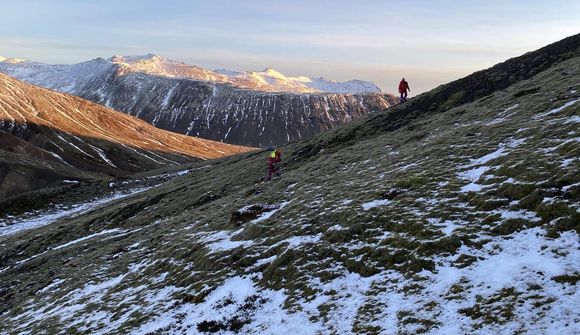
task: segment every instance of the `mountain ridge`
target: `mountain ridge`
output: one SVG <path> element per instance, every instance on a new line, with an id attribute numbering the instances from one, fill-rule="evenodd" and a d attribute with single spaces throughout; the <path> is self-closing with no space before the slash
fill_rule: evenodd
<path id="1" fill-rule="evenodd" d="M 51 155 L 50 159 L 68 167 L 108 175 L 120 176 L 156 168 L 166 165 L 174 165 L 194 160 L 220 157 L 226 155 L 246 151 L 251 149 L 186 136 L 157 129 L 145 122 L 129 115 L 111 110 L 101 105 L 72 96 L 34 86 L 0 74 L 0 130 L 19 139 L 15 140 L 6 135 L 4 139 L 13 145 L 1 148 L 17 154 L 20 147 L 20 161 L 35 157 L 42 161 L 48 160 L 45 154 Z M 20 168 L 8 168 L 2 172 L 13 171 L 13 178 L 27 179 L 27 173 Z M 28 189 L 41 185 L 31 180 Z M 26 142 L 28 147 L 22 146 L 20 141 Z M 7 182 L 4 175 L 2 181 Z"/>
<path id="2" fill-rule="evenodd" d="M 333 80 L 327 81 L 322 77 L 314 79 L 305 76 L 289 77 L 270 67 L 260 71 L 251 71 L 240 72 L 223 69 L 212 71 L 180 61 L 168 59 L 156 54 L 149 53 L 144 55 L 134 55 L 130 56 L 114 55 L 106 59 L 101 57 L 70 65 L 52 65 L 14 58 L 0 58 L 0 62 L 15 63 L 27 63 L 33 66 L 56 67 L 78 67 L 82 64 L 101 63 L 109 63 L 127 67 L 127 70 L 131 71 L 163 76 L 231 84 L 237 87 L 259 91 L 279 93 L 378 93 L 382 91 L 373 83 L 355 79 L 345 82 L 341 82 Z M 309 86 L 308 83 L 316 82 L 316 86 Z M 278 83 L 268 82 L 277 79 Z"/>
<path id="3" fill-rule="evenodd" d="M 162 129 L 238 145 L 257 146 L 277 145 L 306 138 L 369 113 L 385 109 L 397 102 L 395 97 L 381 93 L 306 93 L 255 91 L 254 84 L 271 86 L 268 78 L 259 73 L 241 75 L 236 81 L 247 83 L 240 86 L 232 85 L 227 76 L 187 65 L 160 63 L 155 60 L 150 65 L 151 56 L 133 58 L 133 65 L 126 63 L 112 63 L 101 58 L 73 65 L 51 65 L 29 62 L 14 64 L 0 62 L 0 71 L 28 82 L 78 96 L 140 118 Z M 178 76 L 157 75 L 167 70 Z M 315 85 L 327 82 L 314 80 Z M 271 81 L 277 86 L 279 78 Z M 192 76 L 204 80 L 191 80 Z M 144 66 L 150 72 L 142 72 Z"/>

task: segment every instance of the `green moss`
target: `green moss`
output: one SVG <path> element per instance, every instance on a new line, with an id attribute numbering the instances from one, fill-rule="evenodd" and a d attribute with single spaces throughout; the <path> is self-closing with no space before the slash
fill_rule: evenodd
<path id="1" fill-rule="evenodd" d="M 428 181 L 427 177 L 425 176 L 410 175 L 398 180 L 395 185 L 396 188 L 403 189 L 417 189 L 425 185 Z"/>
<path id="2" fill-rule="evenodd" d="M 446 254 L 454 254 L 458 248 L 460 248 L 462 244 L 461 239 L 457 236 L 453 235 L 451 236 L 445 237 L 433 242 L 425 242 L 416 250 L 421 254 L 425 255 Z"/>
<path id="3" fill-rule="evenodd" d="M 502 236 L 513 234 L 511 233 L 517 232 L 530 227 L 534 225 L 532 222 L 522 219 L 509 219 L 491 229 L 491 234 L 496 235 L 504 235 Z"/>
<path id="4" fill-rule="evenodd" d="M 444 110 L 452 108 L 458 105 L 466 93 L 465 91 L 461 90 L 450 95 L 448 99 L 441 105 L 441 110 Z"/>
<path id="5" fill-rule="evenodd" d="M 572 273 L 574 274 L 570 274 L 555 276 L 551 278 L 551 279 L 559 283 L 566 283 L 572 285 L 576 285 L 576 284 L 580 278 L 580 273 Z"/>
<path id="6" fill-rule="evenodd" d="M 516 93 L 513 94 L 513 97 L 518 98 L 527 95 L 534 94 L 540 91 L 540 88 L 538 87 L 534 87 L 532 88 L 524 89 L 516 92 Z"/>
<path id="7" fill-rule="evenodd" d="M 550 202 L 552 203 L 542 202 L 536 209 L 537 215 L 541 217 L 545 222 L 549 222 L 555 219 L 567 217 L 573 217 L 577 218 L 578 214 L 575 209 L 570 207 L 565 203 L 560 201 Z M 580 221 L 576 221 L 576 228 L 577 230 Z M 567 224 L 564 226 L 568 226 Z"/>
<path id="8" fill-rule="evenodd" d="M 537 191 L 537 186 L 534 184 L 527 184 L 519 183 L 515 184 L 511 183 L 503 183 L 498 190 L 499 193 L 502 194 L 510 199 L 515 200 L 519 200 L 524 198 L 528 196 Z"/>
<path id="9" fill-rule="evenodd" d="M 461 254 L 453 263 L 455 267 L 462 268 L 469 266 L 475 262 L 476 260 L 477 262 L 477 257 L 471 255 Z"/>
<path id="10" fill-rule="evenodd" d="M 537 207 L 542 201 L 544 197 L 542 192 L 541 191 L 536 189 L 531 193 L 523 198 L 519 201 L 519 206 L 524 209 L 532 211 L 534 211 Z"/>
<path id="11" fill-rule="evenodd" d="M 486 299 L 481 296 L 477 296 L 475 305 L 471 307 L 459 309 L 459 313 L 468 316 L 475 320 L 480 320 L 484 324 L 504 324 L 514 319 L 515 305 L 520 294 L 513 288 L 508 288 L 500 290 L 500 292 Z"/>

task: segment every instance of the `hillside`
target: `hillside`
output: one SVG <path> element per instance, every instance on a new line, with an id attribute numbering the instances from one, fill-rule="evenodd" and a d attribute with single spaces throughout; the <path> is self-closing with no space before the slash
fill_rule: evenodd
<path id="1" fill-rule="evenodd" d="M 18 81 L 0 73 L 0 168 L 0 201 L 7 196 L 35 189 L 75 177 L 84 180 L 99 174 L 103 176 L 124 176 L 129 174 L 153 169 L 169 165 L 175 165 L 202 159 L 214 158 L 250 150 L 250 148 L 239 147 L 168 132 L 156 128 L 141 120 L 82 99 L 41 88 Z M 82 171 L 93 173 L 82 175 Z"/>
<path id="2" fill-rule="evenodd" d="M 352 334 L 579 334 L 579 290 L 580 170 L 578 126 L 580 112 L 580 34 L 430 91 L 401 105 L 362 118 L 309 140 L 283 146 L 284 174 L 264 184 L 258 181 L 265 171 L 265 152 L 252 152 L 188 165 L 184 172 L 165 183 L 99 208 L 97 204 L 83 212 L 34 229 L 0 229 L 0 332 L 175 334 Z"/>
<path id="3" fill-rule="evenodd" d="M 308 138 L 369 113 L 383 110 L 397 102 L 393 96 L 382 93 L 374 84 L 355 80 L 342 83 L 304 77 L 287 77 L 273 69 L 240 73 L 229 71 L 214 72 L 154 55 L 139 56 L 114 56 L 107 60 L 100 58 L 73 65 L 53 65 L 24 61 L 6 60 L 0 63 L 0 71 L 14 77 L 27 82 L 81 97 L 138 117 L 161 129 L 239 145 L 258 146 L 276 145 Z"/>

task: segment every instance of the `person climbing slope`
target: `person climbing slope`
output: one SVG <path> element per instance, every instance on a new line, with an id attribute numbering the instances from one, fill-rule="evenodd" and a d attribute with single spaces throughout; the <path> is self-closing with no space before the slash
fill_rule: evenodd
<path id="1" fill-rule="evenodd" d="M 278 174 L 279 170 L 277 166 L 277 163 L 281 162 L 281 154 L 280 150 L 271 147 L 269 148 L 268 149 L 269 153 L 268 160 L 268 176 L 267 180 L 271 180 L 272 175 L 274 174 Z"/>
<path id="2" fill-rule="evenodd" d="M 411 92 L 410 91 L 410 88 L 408 82 L 404 79 L 406 78 L 402 78 L 401 82 L 399 84 L 399 93 L 401 94 L 400 97 L 400 102 L 402 103 L 407 101 L 407 91 Z"/>

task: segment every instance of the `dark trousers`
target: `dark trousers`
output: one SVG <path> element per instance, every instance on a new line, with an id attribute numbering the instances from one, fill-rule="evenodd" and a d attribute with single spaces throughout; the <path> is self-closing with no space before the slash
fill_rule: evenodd
<path id="1" fill-rule="evenodd" d="M 405 90 L 404 92 L 400 92 L 400 100 L 401 102 L 405 102 L 407 99 L 407 93 Z"/>
<path id="2" fill-rule="evenodd" d="M 275 163 L 268 163 L 268 179 L 271 179 L 272 175 L 276 173 L 276 168 Z"/>

